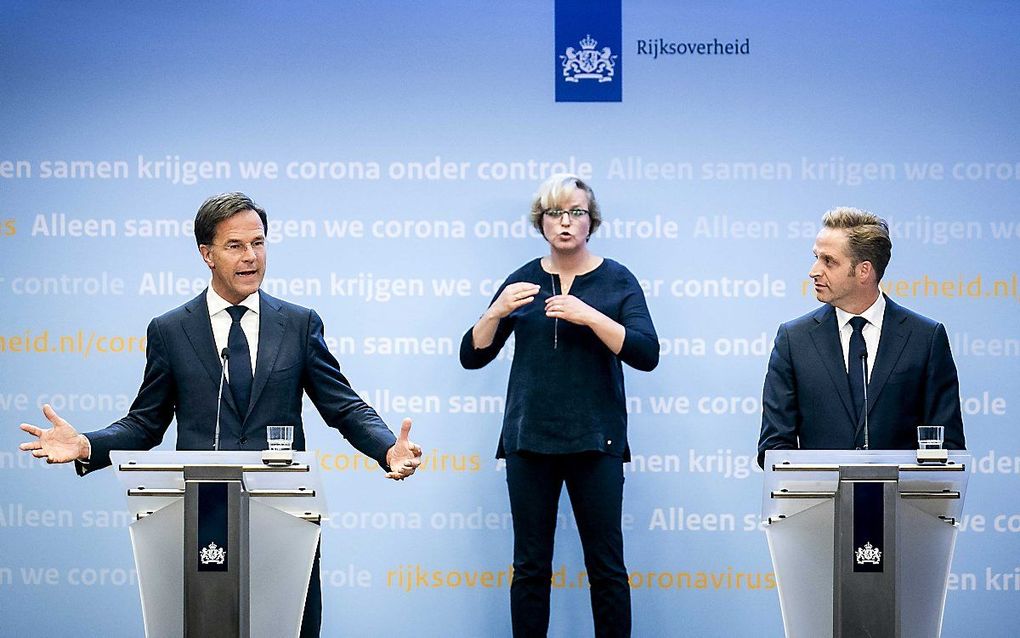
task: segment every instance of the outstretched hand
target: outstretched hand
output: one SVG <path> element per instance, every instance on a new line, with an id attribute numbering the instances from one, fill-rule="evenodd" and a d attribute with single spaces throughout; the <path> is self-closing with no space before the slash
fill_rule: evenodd
<path id="1" fill-rule="evenodd" d="M 89 457 L 90 447 L 87 438 L 82 435 L 72 426 L 55 412 L 49 404 L 44 404 L 43 413 L 54 427 L 45 430 L 34 425 L 26 423 L 20 423 L 20 429 L 36 437 L 34 440 L 20 444 L 18 449 L 30 452 L 35 458 L 45 458 L 48 463 L 65 463 Z"/>
<path id="2" fill-rule="evenodd" d="M 387 450 L 386 461 L 391 470 L 384 477 L 395 480 L 402 480 L 412 475 L 420 464 L 420 458 L 422 454 L 421 447 L 407 438 L 413 421 L 409 418 L 405 418 L 402 423 L 401 430 L 396 443 Z"/>

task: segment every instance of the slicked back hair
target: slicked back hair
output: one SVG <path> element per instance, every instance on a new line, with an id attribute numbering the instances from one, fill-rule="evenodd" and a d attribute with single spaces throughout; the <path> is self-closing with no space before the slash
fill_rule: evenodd
<path id="1" fill-rule="evenodd" d="M 824 213 L 822 220 L 824 227 L 844 230 L 846 234 L 848 250 L 851 260 L 851 272 L 863 261 L 870 261 L 876 273 L 876 282 L 881 280 L 891 257 L 892 244 L 887 223 L 884 219 L 870 212 L 850 207 L 839 207 Z"/>

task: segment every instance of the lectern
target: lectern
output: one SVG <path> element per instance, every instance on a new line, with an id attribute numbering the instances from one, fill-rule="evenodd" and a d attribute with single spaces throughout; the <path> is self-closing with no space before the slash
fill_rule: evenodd
<path id="1" fill-rule="evenodd" d="M 784 626 L 787 638 L 857 638 L 863 636 L 890 638 L 936 638 L 940 635 L 950 567 L 972 459 L 967 452 L 949 452 L 946 462 L 919 463 L 917 451 L 774 450 L 766 453 L 763 515 L 779 593 Z"/>
<path id="2" fill-rule="evenodd" d="M 318 523 L 327 511 L 312 453 L 296 452 L 290 462 L 267 465 L 260 452 L 214 451 L 153 452 L 111 452 L 111 459 L 135 520 L 129 528 L 136 562 L 146 637 L 152 638 L 209 637 L 249 638 L 298 636 L 307 588 L 320 532 Z"/>

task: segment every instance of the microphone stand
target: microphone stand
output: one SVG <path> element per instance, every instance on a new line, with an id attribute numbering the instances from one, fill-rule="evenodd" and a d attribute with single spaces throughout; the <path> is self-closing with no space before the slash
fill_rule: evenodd
<path id="1" fill-rule="evenodd" d="M 868 412 L 868 380 L 867 357 L 866 351 L 861 354 L 862 375 L 864 380 L 863 389 L 863 399 L 864 431 L 864 449 L 869 450 L 869 435 Z"/>
<path id="2" fill-rule="evenodd" d="M 226 375 L 226 368 L 229 357 L 229 353 L 228 348 L 223 348 L 220 354 L 221 362 L 221 371 L 217 402 L 216 417 L 214 439 L 214 451 L 218 451 L 220 428 L 220 415 L 222 403 L 222 398 L 224 382 Z"/>

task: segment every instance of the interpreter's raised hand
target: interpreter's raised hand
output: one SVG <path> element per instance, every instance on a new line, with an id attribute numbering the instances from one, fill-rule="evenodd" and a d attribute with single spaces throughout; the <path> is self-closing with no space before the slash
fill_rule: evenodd
<path id="1" fill-rule="evenodd" d="M 498 319 L 504 318 L 516 309 L 533 301 L 538 293 L 540 289 L 539 285 L 527 282 L 517 282 L 506 286 L 502 292 L 492 304 L 488 311 Z"/>
<path id="2" fill-rule="evenodd" d="M 578 298 L 568 294 L 569 295 L 555 295 L 548 298 L 545 303 L 546 317 L 557 318 L 579 325 L 591 325 L 598 317 L 602 316 L 600 312 Z"/>
<path id="3" fill-rule="evenodd" d="M 46 458 L 47 463 L 65 463 L 89 457 L 90 447 L 87 438 L 79 433 L 65 420 L 58 415 L 49 404 L 44 404 L 43 413 L 53 426 L 45 430 L 34 425 L 26 423 L 20 423 L 20 429 L 36 437 L 34 440 L 20 444 L 18 449 L 30 452 L 35 458 Z"/>
<path id="4" fill-rule="evenodd" d="M 405 418 L 402 423 L 401 430 L 396 443 L 387 450 L 386 460 L 390 470 L 384 477 L 395 480 L 402 480 L 412 475 L 420 464 L 422 453 L 421 447 L 407 438 L 413 421 L 409 418 Z"/>

